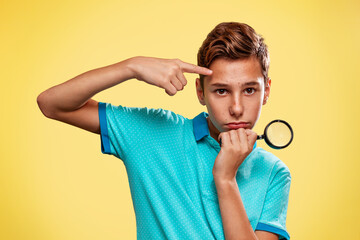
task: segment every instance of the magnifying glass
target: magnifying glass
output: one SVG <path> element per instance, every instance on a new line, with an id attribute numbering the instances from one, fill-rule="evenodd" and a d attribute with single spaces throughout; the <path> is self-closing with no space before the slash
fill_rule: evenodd
<path id="1" fill-rule="evenodd" d="M 264 134 L 262 135 L 258 135 L 257 139 L 264 139 L 268 146 L 269 146 L 274 149 L 281 149 L 287 147 L 292 142 L 293 138 L 293 131 L 291 127 L 286 121 L 282 120 L 273 120 L 265 127 Z"/>
<path id="2" fill-rule="evenodd" d="M 293 131 L 291 127 L 286 121 L 277 119 L 279 120 L 274 120 L 269 123 L 265 128 L 264 133 L 263 135 L 259 135 L 257 136 L 257 140 L 264 139 L 268 146 L 269 146 L 274 149 L 282 149 L 288 146 L 292 142 L 293 138 Z M 221 145 L 221 138 L 220 140 L 220 147 Z"/>

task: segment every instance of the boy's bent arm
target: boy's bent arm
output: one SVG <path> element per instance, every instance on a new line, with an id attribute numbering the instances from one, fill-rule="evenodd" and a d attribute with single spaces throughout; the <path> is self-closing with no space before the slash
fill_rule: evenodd
<path id="1" fill-rule="evenodd" d="M 166 59 L 137 56 L 118 63 L 86 72 L 61 84 L 55 86 L 43 92 L 38 96 L 37 101 L 40 108 L 44 115 L 50 118 L 58 120 L 81 128 L 96 133 L 100 134 L 100 125 L 98 115 L 98 102 L 90 98 L 99 92 L 132 78 L 163 88 L 168 95 L 173 96 L 178 91 L 182 90 L 187 83 L 183 72 L 195 73 L 207 75 L 211 75 L 212 71 L 206 68 L 184 62 L 179 59 Z"/>
<path id="2" fill-rule="evenodd" d="M 100 92 L 134 77 L 133 72 L 129 67 L 130 58 L 114 64 L 100 68 L 91 70 L 77 76 L 65 82 L 50 88 L 40 94 L 37 98 L 37 102 L 40 109 L 46 117 L 70 124 L 94 133 L 100 134 L 100 126 L 98 114 L 98 102 L 90 98 L 99 92 Z"/>

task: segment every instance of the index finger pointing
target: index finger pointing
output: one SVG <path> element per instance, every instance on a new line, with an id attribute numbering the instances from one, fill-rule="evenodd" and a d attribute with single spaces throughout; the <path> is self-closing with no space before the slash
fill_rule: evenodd
<path id="1" fill-rule="evenodd" d="M 207 68 L 198 66 L 193 64 L 187 63 L 182 61 L 180 65 L 181 69 L 185 72 L 192 73 L 196 73 L 204 75 L 211 75 L 213 71 Z"/>

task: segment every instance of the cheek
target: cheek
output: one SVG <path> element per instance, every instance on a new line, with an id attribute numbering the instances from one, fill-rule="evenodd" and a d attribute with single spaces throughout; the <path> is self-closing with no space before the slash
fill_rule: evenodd
<path id="1" fill-rule="evenodd" d="M 257 111 L 261 110 L 262 105 L 262 101 L 258 101 L 254 107 L 256 110 Z"/>
<path id="2" fill-rule="evenodd" d="M 205 99 L 205 101 L 208 107 L 212 108 L 210 109 L 216 108 L 216 100 L 209 94 L 208 94 Z"/>
<path id="3" fill-rule="evenodd" d="M 217 121 L 216 122 L 220 121 L 220 120 L 224 114 L 224 111 L 226 111 L 226 105 L 223 99 L 216 98 L 212 97 L 213 98 L 209 97 L 206 101 L 206 104 L 209 115 L 210 113 L 213 117 L 212 121 L 213 120 Z"/>
<path id="4" fill-rule="evenodd" d="M 214 114 L 219 114 L 225 110 L 226 108 L 226 101 L 225 103 L 224 99 L 214 98 L 209 98 L 207 103 L 208 105 L 208 109 L 209 107 Z"/>
<path id="5" fill-rule="evenodd" d="M 260 111 L 262 106 L 262 102 L 259 97 L 259 99 L 255 100 L 251 100 L 244 102 L 244 106 L 246 106 L 246 112 L 248 112 L 248 114 L 254 115 L 258 115 L 258 114 Z"/>
<path id="6" fill-rule="evenodd" d="M 262 106 L 262 102 L 260 101 L 254 106 L 254 110 L 253 114 L 256 115 L 257 119 L 259 117 L 261 112 Z"/>

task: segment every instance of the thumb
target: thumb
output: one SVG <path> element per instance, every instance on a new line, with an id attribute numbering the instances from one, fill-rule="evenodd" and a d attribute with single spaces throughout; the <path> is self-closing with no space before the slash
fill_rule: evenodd
<path id="1" fill-rule="evenodd" d="M 248 140 L 249 146 L 253 147 L 257 139 L 257 133 L 249 129 L 246 129 L 246 133 L 248 137 Z"/>

